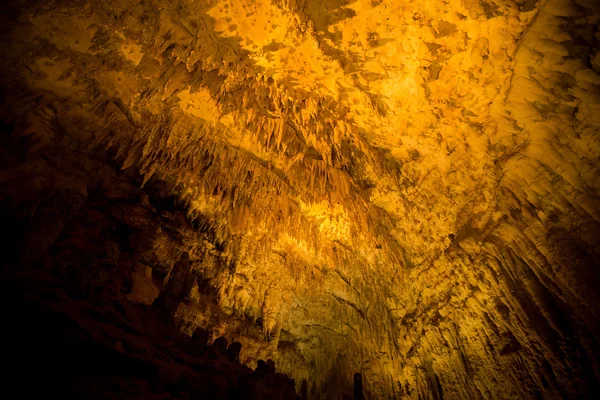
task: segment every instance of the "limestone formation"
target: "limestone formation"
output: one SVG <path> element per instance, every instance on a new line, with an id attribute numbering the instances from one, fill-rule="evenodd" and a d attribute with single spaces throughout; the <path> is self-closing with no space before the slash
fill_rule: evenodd
<path id="1" fill-rule="evenodd" d="M 6 0 L 1 6 L 0 201 L 4 275 L 19 276 L 25 271 L 48 270 L 78 302 L 106 296 L 157 310 L 164 322 L 201 342 L 190 346 L 200 353 L 217 338 L 240 344 L 239 361 L 255 369 L 259 360 L 272 359 L 279 373 L 269 377 L 273 396 L 286 394 L 283 373 L 293 378 L 302 398 L 337 399 L 352 396 L 358 375 L 363 398 L 460 399 L 597 398 L 600 367 L 600 3 L 594 0 L 271 0 Z M 264 397 L 262 385 L 249 378 L 242 383 Z"/>

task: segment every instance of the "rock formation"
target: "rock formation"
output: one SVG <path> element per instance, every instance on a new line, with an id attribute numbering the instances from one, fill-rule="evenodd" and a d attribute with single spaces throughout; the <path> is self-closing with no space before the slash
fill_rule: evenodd
<path id="1" fill-rule="evenodd" d="M 600 365 L 600 3 L 594 0 L 430 0 L 423 2 L 388 0 L 34 0 L 5 0 L 1 12 L 0 201 L 4 276 L 24 285 L 50 274 L 74 302 L 105 298 L 154 310 L 158 319 L 189 336 L 242 344 L 214 355 L 255 368 L 260 360 L 273 360 L 279 371 L 293 378 L 301 398 L 337 399 L 353 395 L 357 375 L 364 398 L 498 399 L 533 398 L 597 398 Z"/>

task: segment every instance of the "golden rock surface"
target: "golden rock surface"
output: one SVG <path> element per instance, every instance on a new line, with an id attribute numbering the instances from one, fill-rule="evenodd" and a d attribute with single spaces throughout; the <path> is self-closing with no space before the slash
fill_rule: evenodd
<path id="1" fill-rule="evenodd" d="M 393 0 L 133 0 L 56 2 L 46 0 L 20 3 L 2 22 L 2 84 L 6 92 L 1 118 L 15 124 L 31 155 L 56 144 L 89 153 L 100 147 L 111 151 L 124 170 L 140 172 L 144 182 L 164 181 L 195 225 L 187 234 L 185 249 L 172 245 L 162 230 L 153 237 L 153 252 L 174 265 L 182 249 L 190 253 L 191 269 L 208 278 L 221 314 L 219 334 L 231 335 L 244 320 L 262 322 L 237 338 L 243 345 L 241 359 L 251 365 L 261 358 L 273 358 L 279 370 L 301 381 L 306 378 L 314 395 L 334 399 L 351 387 L 352 373 L 361 372 L 369 398 L 552 398 L 585 396 L 599 371 L 600 285 L 600 3 L 593 0 L 428 0 L 416 2 Z M 213 312 L 205 310 L 196 281 L 186 291 L 189 301 L 178 306 L 175 316 L 186 333 L 207 324 Z M 158 296 L 147 265 L 136 266 L 133 300 L 148 303 Z M 165 288 L 176 275 L 170 273 L 164 279 Z"/>

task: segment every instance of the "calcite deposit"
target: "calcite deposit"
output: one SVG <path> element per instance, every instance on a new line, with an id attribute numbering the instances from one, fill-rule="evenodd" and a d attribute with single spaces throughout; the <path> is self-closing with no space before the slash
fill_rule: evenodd
<path id="1" fill-rule="evenodd" d="M 242 344 L 239 361 L 253 368 L 269 359 L 293 380 L 302 398 L 523 399 L 597 398 L 600 367 L 600 3 L 594 0 L 247 0 L 6 0 L 1 6 L 0 203 L 3 235 L 3 274 L 27 281 L 34 270 L 54 274 L 74 299 L 110 296 L 160 313 L 171 326 L 190 336 L 201 327 L 210 343 L 220 336 Z"/>

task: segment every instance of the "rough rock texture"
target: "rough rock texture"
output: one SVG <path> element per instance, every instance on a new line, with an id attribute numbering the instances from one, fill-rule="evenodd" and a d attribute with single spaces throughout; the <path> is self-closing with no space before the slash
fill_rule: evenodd
<path id="1" fill-rule="evenodd" d="M 593 398 L 600 378 L 600 196 L 600 6 L 595 0 L 461 0 L 412 2 L 392 0 L 70 1 L 8 1 L 1 22 L 3 107 L 1 191 L 5 225 L 21 233 L 7 247 L 12 271 L 39 264 L 77 276 L 77 290 L 87 294 L 125 274 L 131 283 L 126 295 L 131 302 L 157 305 L 179 329 L 190 335 L 199 327 L 242 343 L 240 360 L 252 366 L 260 359 L 271 358 L 312 397 L 335 398 L 352 393 L 354 373 L 361 373 L 365 398 Z"/>

